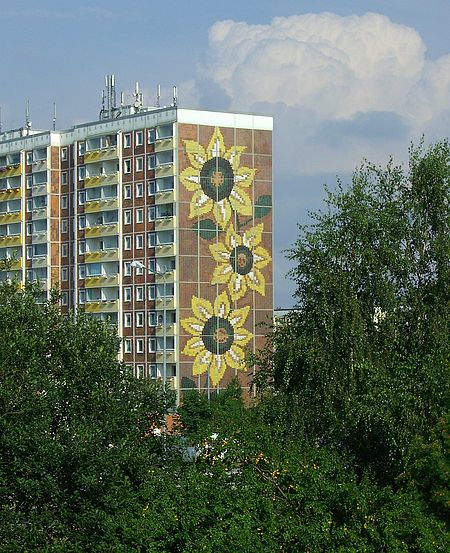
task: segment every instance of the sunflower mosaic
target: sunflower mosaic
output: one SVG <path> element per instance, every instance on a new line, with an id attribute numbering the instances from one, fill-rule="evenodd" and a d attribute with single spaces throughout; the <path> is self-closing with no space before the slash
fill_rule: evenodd
<path id="1" fill-rule="evenodd" d="M 194 316 L 183 319 L 180 324 L 191 336 L 182 352 L 189 356 L 195 356 L 193 367 L 193 375 L 200 375 L 207 372 L 213 385 L 217 386 L 228 367 L 238 370 L 245 370 L 245 353 L 243 348 L 249 343 L 253 336 L 250 332 L 243 327 L 246 321 L 251 306 L 233 310 L 232 311 L 227 293 L 223 291 L 215 300 L 213 305 L 207 300 L 193 296 L 192 301 L 192 309 Z"/>
<path id="2" fill-rule="evenodd" d="M 191 140 L 184 141 L 187 155 L 191 165 L 181 172 L 180 179 L 188 191 L 193 193 L 190 205 L 189 219 L 193 219 L 212 212 L 217 223 L 221 228 L 225 228 L 230 220 L 233 211 L 245 216 L 251 216 L 253 208 L 250 196 L 247 191 L 253 184 L 255 173 L 255 169 L 239 165 L 244 146 L 232 146 L 226 149 L 221 131 L 216 127 L 206 149 L 198 142 Z"/>
<path id="3" fill-rule="evenodd" d="M 260 245 L 262 240 L 263 225 L 259 224 L 245 232 L 242 235 L 236 232 L 231 222 L 227 229 L 224 243 L 220 242 L 208 246 L 217 264 L 213 274 L 211 284 L 227 284 L 231 299 L 235 301 L 243 297 L 249 288 L 265 296 L 265 279 L 261 270 L 269 264 L 271 259 L 268 251 Z"/>
<path id="4" fill-rule="evenodd" d="M 211 285 L 224 287 L 213 303 L 195 296 L 191 299 L 193 316 L 183 319 L 180 323 L 187 333 L 191 335 L 182 353 L 193 358 L 193 376 L 207 373 L 213 386 L 217 386 L 228 368 L 236 370 L 245 370 L 245 347 L 253 337 L 252 333 L 244 328 L 251 305 L 232 309 L 230 303 L 243 298 L 249 289 L 265 297 L 265 278 L 262 271 L 271 261 L 270 253 L 261 245 L 264 228 L 262 223 L 242 230 L 256 219 L 265 217 L 271 211 L 271 196 L 265 195 L 256 199 L 254 207 L 251 200 L 253 184 L 256 170 L 245 166 L 241 166 L 241 155 L 247 149 L 243 146 L 233 146 L 226 148 L 222 132 L 216 127 L 206 148 L 194 140 L 184 140 L 186 153 L 191 165 L 181 172 L 180 179 L 186 189 L 192 193 L 189 211 L 189 219 L 197 219 L 192 231 L 198 233 L 200 239 L 211 241 L 209 249 L 216 266 L 211 277 Z M 225 230 L 224 241 L 216 242 L 218 230 Z"/>

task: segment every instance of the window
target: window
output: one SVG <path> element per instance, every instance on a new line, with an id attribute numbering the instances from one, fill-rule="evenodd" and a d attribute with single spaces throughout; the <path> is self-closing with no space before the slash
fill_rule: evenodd
<path id="1" fill-rule="evenodd" d="M 33 210 L 33 203 L 32 199 L 27 199 L 26 205 L 27 207 L 27 211 L 30 212 Z"/>
<path id="2" fill-rule="evenodd" d="M 67 171 L 61 173 L 61 184 L 64 185 L 68 184 L 68 175 Z"/>
<path id="3" fill-rule="evenodd" d="M 149 207 L 148 208 L 148 212 L 147 217 L 148 221 L 154 221 L 156 216 L 156 213 L 155 206 L 151 206 Z"/>
<path id="4" fill-rule="evenodd" d="M 156 158 L 154 154 L 151 154 L 147 156 L 147 168 L 148 170 L 152 170 L 155 168 L 156 162 Z"/>
<path id="5" fill-rule="evenodd" d="M 124 148 L 130 148 L 131 146 L 131 135 L 132 134 L 128 133 L 124 135 Z"/>
<path id="6" fill-rule="evenodd" d="M 152 274 L 156 272 L 156 259 L 153 258 L 148 261 L 148 273 Z"/>
<path id="7" fill-rule="evenodd" d="M 68 207 L 68 197 L 67 195 L 63 195 L 62 197 L 61 195 L 61 209 L 67 209 Z"/>
<path id="8" fill-rule="evenodd" d="M 140 338 L 136 339 L 136 353 L 139 354 L 143 354 L 144 352 L 144 339 Z"/>
<path id="9" fill-rule="evenodd" d="M 142 312 L 136 312 L 136 327 L 143 327 L 144 325 L 144 313 Z"/>
<path id="10" fill-rule="evenodd" d="M 84 264 L 80 264 L 82 265 L 79 265 L 79 279 L 85 279 L 86 275 L 86 268 Z"/>
<path id="11" fill-rule="evenodd" d="M 83 191 L 80 191 L 78 195 L 78 202 L 80 206 L 83 205 L 84 205 L 86 197 L 84 189 Z"/>
<path id="12" fill-rule="evenodd" d="M 124 200 L 125 199 L 131 199 L 131 185 L 125 185 L 123 189 Z"/>
<path id="13" fill-rule="evenodd" d="M 31 165 L 32 164 L 32 160 L 33 156 L 32 157 L 32 152 L 26 152 L 26 163 L 27 165 Z"/>
<path id="14" fill-rule="evenodd" d="M 144 268 L 143 266 L 139 266 L 135 268 L 135 271 L 136 275 L 143 275 L 144 273 Z"/>
<path id="15" fill-rule="evenodd" d="M 141 234 L 137 235 L 136 236 L 136 249 L 142 249 L 143 247 L 143 235 Z"/>
<path id="16" fill-rule="evenodd" d="M 125 210 L 124 213 L 124 225 L 128 225 L 132 224 L 131 211 L 132 210 Z"/>
<path id="17" fill-rule="evenodd" d="M 68 245 L 67 243 L 63 243 L 61 246 L 61 257 L 68 257 Z"/>
<path id="18" fill-rule="evenodd" d="M 128 159 L 124 160 L 124 173 L 127 174 L 131 173 L 131 159 Z"/>
<path id="19" fill-rule="evenodd" d="M 124 262 L 124 276 L 131 276 L 131 262 Z"/>
<path id="20" fill-rule="evenodd" d="M 135 158 L 135 166 L 136 172 L 142 172 L 143 170 L 143 159 L 142 157 L 139 157 Z"/>
<path id="21" fill-rule="evenodd" d="M 135 135 L 135 146 L 141 146 L 143 143 L 143 132 L 141 131 L 137 131 Z"/>
<path id="22" fill-rule="evenodd" d="M 68 157 L 68 152 L 67 147 L 65 147 L 61 149 L 61 159 L 62 161 L 66 161 Z"/>
<path id="23" fill-rule="evenodd" d="M 33 227 L 32 223 L 27 223 L 26 226 L 26 234 L 28 235 L 32 235 L 33 233 Z"/>
<path id="24" fill-rule="evenodd" d="M 68 280 L 68 269 L 67 267 L 63 267 L 62 269 L 61 267 L 61 281 L 63 281 L 63 282 Z"/>
<path id="25" fill-rule="evenodd" d="M 124 290 L 124 302 L 130 302 L 132 297 L 131 291 L 131 287 L 124 287 L 123 292 Z"/>
<path id="26" fill-rule="evenodd" d="M 156 139 L 156 131 L 154 128 L 148 130 L 148 143 L 154 143 Z"/>
<path id="27" fill-rule="evenodd" d="M 79 142 L 78 145 L 78 154 L 79 156 L 83 156 L 84 155 L 86 150 L 86 146 L 85 142 Z"/>
<path id="28" fill-rule="evenodd" d="M 156 233 L 152 232 L 147 234 L 148 248 L 152 248 L 155 247 L 156 243 Z"/>
<path id="29" fill-rule="evenodd" d="M 148 325 L 152 327 L 156 326 L 157 322 L 156 312 L 154 311 L 150 311 L 148 314 Z"/>
<path id="30" fill-rule="evenodd" d="M 136 289 L 136 301 L 144 301 L 144 290 L 143 286 L 137 286 Z"/>
<path id="31" fill-rule="evenodd" d="M 156 289 L 155 285 L 149 285 L 148 288 L 148 299 L 150 300 L 154 300 L 156 297 Z"/>
<path id="32" fill-rule="evenodd" d="M 86 222 L 85 215 L 80 215 L 78 219 L 78 227 L 80 230 L 85 228 L 86 224 Z"/>
<path id="33" fill-rule="evenodd" d="M 86 173 L 85 166 L 79 166 L 78 169 L 78 180 L 84 180 L 86 175 Z"/>
<path id="34" fill-rule="evenodd" d="M 124 249 L 127 250 L 131 250 L 131 236 L 124 236 Z"/>
<path id="35" fill-rule="evenodd" d="M 136 224 L 144 222 L 143 221 L 143 210 L 142 208 L 137 208 L 139 209 L 136 209 L 135 220 Z"/>
<path id="36" fill-rule="evenodd" d="M 142 197 L 143 195 L 143 183 L 136 183 L 136 197 Z"/>
<path id="37" fill-rule="evenodd" d="M 33 247 L 31 246 L 26 246 L 26 258 L 28 259 L 32 259 L 33 255 Z M 28 279 L 31 280 L 33 279 Z"/>
<path id="38" fill-rule="evenodd" d="M 150 196 L 155 194 L 156 189 L 156 185 L 154 180 L 152 180 L 148 182 L 148 195 Z"/>
<path id="39" fill-rule="evenodd" d="M 154 338 L 149 338 L 148 343 L 149 351 L 151 352 L 155 352 L 156 350 L 156 339 Z"/>
<path id="40" fill-rule="evenodd" d="M 26 186 L 28 189 L 32 188 L 33 184 L 33 179 L 32 175 L 27 175 L 26 178 Z"/>
<path id="41" fill-rule="evenodd" d="M 80 304 L 84 304 L 86 301 L 86 290 L 80 290 L 79 293 L 79 302 Z"/>
<path id="42" fill-rule="evenodd" d="M 132 340 L 130 339 L 125 339 L 124 342 L 124 352 L 127 353 L 131 353 L 132 351 Z"/>
<path id="43" fill-rule="evenodd" d="M 68 232 L 68 219 L 61 219 L 61 233 L 63 233 L 63 234 Z"/>
<path id="44" fill-rule="evenodd" d="M 129 328 L 131 327 L 132 319 L 132 314 L 130 313 L 124 313 L 124 327 Z"/>
<path id="45" fill-rule="evenodd" d="M 61 297 L 61 305 L 66 306 L 68 305 L 68 292 L 62 292 Z"/>
<path id="46" fill-rule="evenodd" d="M 142 364 L 138 364 L 136 367 L 136 377 L 139 378 L 144 378 L 144 374 L 145 366 Z"/>
<path id="47" fill-rule="evenodd" d="M 78 251 L 79 255 L 84 255 L 86 250 L 86 245 L 85 240 L 80 240 L 78 244 Z"/>

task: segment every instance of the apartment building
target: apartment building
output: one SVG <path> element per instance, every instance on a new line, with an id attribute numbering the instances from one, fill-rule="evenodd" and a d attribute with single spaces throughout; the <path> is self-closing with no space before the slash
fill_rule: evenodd
<path id="1" fill-rule="evenodd" d="M 263 323 L 272 319 L 273 299 L 272 262 L 272 121 L 270 117 L 164 107 L 145 107 L 139 102 L 117 108 L 112 100 L 101 110 L 99 119 L 64 131 L 37 131 L 29 127 L 0 133 L 0 257 L 14 257 L 10 271 L 0 272 L 0 279 L 39 280 L 44 301 L 52 287 L 60 287 L 62 311 L 79 310 L 116 325 L 122 340 L 121 358 L 140 377 L 160 378 L 170 383 L 179 394 L 193 387 L 212 393 L 238 375 L 244 388 L 249 386 L 251 371 L 245 364 L 246 353 L 258 350 L 264 343 Z"/>

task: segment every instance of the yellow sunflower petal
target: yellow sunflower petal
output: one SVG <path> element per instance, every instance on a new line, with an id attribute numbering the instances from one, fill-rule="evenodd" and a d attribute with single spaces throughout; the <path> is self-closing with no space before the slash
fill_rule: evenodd
<path id="1" fill-rule="evenodd" d="M 237 273 L 233 273 L 229 281 L 229 285 L 228 285 L 230 293 L 231 299 L 234 301 L 236 301 L 244 296 L 247 290 L 247 286 L 245 277 Z"/>
<path id="2" fill-rule="evenodd" d="M 194 218 L 199 217 L 206 214 L 210 212 L 213 206 L 213 200 L 204 194 L 202 189 L 195 191 L 192 197 L 190 204 L 190 209 L 189 218 Z"/>
<path id="3" fill-rule="evenodd" d="M 210 245 L 209 248 L 214 260 L 220 263 L 229 263 L 230 256 L 230 252 L 222 242 L 218 242 L 218 243 Z"/>
<path id="4" fill-rule="evenodd" d="M 198 336 L 189 339 L 184 348 L 182 353 L 189 356 L 195 356 L 200 353 L 200 352 L 205 350 L 205 347 L 203 341 L 200 336 L 199 338 Z"/>
<path id="5" fill-rule="evenodd" d="M 231 191 L 229 198 L 231 204 L 233 208 L 239 213 L 243 215 L 250 216 L 252 215 L 253 211 L 251 200 L 248 194 L 239 187 L 235 185 Z"/>
<path id="6" fill-rule="evenodd" d="M 213 354 L 210 365 L 210 370 L 209 375 L 213 386 L 217 386 L 222 378 L 224 374 L 227 367 L 224 356 L 222 355 L 217 355 Z"/>
<path id="7" fill-rule="evenodd" d="M 199 297 L 193 296 L 192 301 L 192 308 L 195 316 L 201 321 L 205 322 L 214 315 L 213 308 L 212 304 L 209 301 Z"/>
<path id="8" fill-rule="evenodd" d="M 192 167 L 188 167 L 182 171 L 180 175 L 180 179 L 188 191 L 193 192 L 200 189 L 200 180 L 199 171 Z"/>
<path id="9" fill-rule="evenodd" d="M 228 319 L 230 323 L 234 328 L 235 330 L 243 325 L 247 319 L 250 308 L 250 306 L 245 306 L 238 309 L 233 310 L 230 314 Z"/>
<path id="10" fill-rule="evenodd" d="M 235 184 L 240 186 L 247 187 L 251 186 L 255 177 L 256 169 L 252 169 L 244 166 L 236 170 L 234 180 Z"/>
<path id="11" fill-rule="evenodd" d="M 214 302 L 214 315 L 223 318 L 227 318 L 230 311 L 230 303 L 226 291 L 224 291 L 217 296 Z"/>
<path id="12" fill-rule="evenodd" d="M 194 335 L 195 336 L 199 336 L 202 332 L 204 324 L 202 321 L 194 317 L 189 317 L 182 320 L 181 319 L 181 324 L 184 329 L 190 334 Z"/>
<path id="13" fill-rule="evenodd" d="M 264 248 L 260 246 L 258 246 L 252 251 L 253 255 L 254 265 L 257 269 L 261 269 L 268 265 L 270 263 L 271 259 L 271 258 L 268 251 Z"/>
<path id="14" fill-rule="evenodd" d="M 246 370 L 245 361 L 245 353 L 243 349 L 235 344 L 233 344 L 230 349 L 226 352 L 225 356 L 227 363 L 231 367 L 238 370 Z"/>
<path id="15" fill-rule="evenodd" d="M 219 225 L 224 229 L 231 218 L 232 212 L 231 206 L 229 201 L 226 198 L 214 204 L 213 212 L 216 220 Z"/>
<path id="16" fill-rule="evenodd" d="M 254 267 L 247 275 L 249 287 L 259 293 L 263 296 L 265 296 L 265 279 L 263 275 L 260 270 Z"/>
<path id="17" fill-rule="evenodd" d="M 208 159 L 215 157 L 224 157 L 226 151 L 224 143 L 223 135 L 218 127 L 216 127 L 207 148 L 207 155 Z"/>
<path id="18" fill-rule="evenodd" d="M 233 274 L 232 268 L 230 264 L 224 263 L 220 263 L 222 264 L 217 265 L 214 270 L 212 279 L 210 284 L 226 284 L 230 279 Z"/>
<path id="19" fill-rule="evenodd" d="M 242 245 L 242 237 L 238 234 L 235 232 L 234 227 L 232 221 L 227 228 L 227 229 L 225 237 L 225 243 L 227 247 L 230 252 L 237 246 Z"/>
<path id="20" fill-rule="evenodd" d="M 245 232 L 243 236 L 243 244 L 250 249 L 252 249 L 256 246 L 259 245 L 262 239 L 263 226 L 262 222 L 254 227 Z"/>
<path id="21" fill-rule="evenodd" d="M 212 353 L 205 349 L 203 351 L 199 352 L 194 361 L 193 366 L 193 375 L 199 375 L 204 373 L 208 371 L 211 363 Z"/>
<path id="22" fill-rule="evenodd" d="M 236 330 L 234 336 L 234 344 L 239 344 L 240 346 L 244 346 L 248 344 L 253 337 L 253 334 L 243 327 Z"/>
<path id="23" fill-rule="evenodd" d="M 231 165 L 234 171 L 235 171 L 239 168 L 241 155 L 246 149 L 246 147 L 242 146 L 233 146 L 228 149 L 224 155 L 225 159 L 227 159 Z"/>
<path id="24" fill-rule="evenodd" d="M 198 170 L 201 169 L 204 164 L 207 160 L 206 152 L 203 146 L 195 141 L 191 140 L 186 140 L 184 141 L 186 153 L 192 166 L 193 167 Z"/>

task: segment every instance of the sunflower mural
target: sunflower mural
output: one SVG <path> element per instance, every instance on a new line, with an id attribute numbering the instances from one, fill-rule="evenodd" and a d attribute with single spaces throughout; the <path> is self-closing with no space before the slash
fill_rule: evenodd
<path id="1" fill-rule="evenodd" d="M 190 165 L 180 173 L 180 181 L 191 195 L 189 205 L 189 219 L 195 220 L 192 230 L 203 240 L 210 241 L 209 250 L 216 267 L 209 276 L 209 281 L 217 290 L 214 303 L 195 295 L 191 301 L 192 316 L 181 319 L 180 324 L 190 337 L 181 353 L 194 358 L 192 372 L 195 377 L 206 373 L 213 386 L 218 385 L 228 369 L 245 370 L 245 348 L 255 336 L 244 327 L 251 308 L 250 301 L 245 300 L 248 290 L 265 297 L 266 282 L 263 270 L 271 261 L 270 253 L 262 244 L 264 226 L 262 222 L 253 226 L 255 220 L 262 218 L 271 211 L 271 196 L 261 196 L 252 204 L 253 188 L 256 170 L 241 164 L 241 156 L 247 147 L 234 145 L 226 147 L 222 131 L 216 127 L 206 147 L 194 140 L 184 140 L 185 151 Z M 238 299 L 248 305 L 237 306 Z"/>

